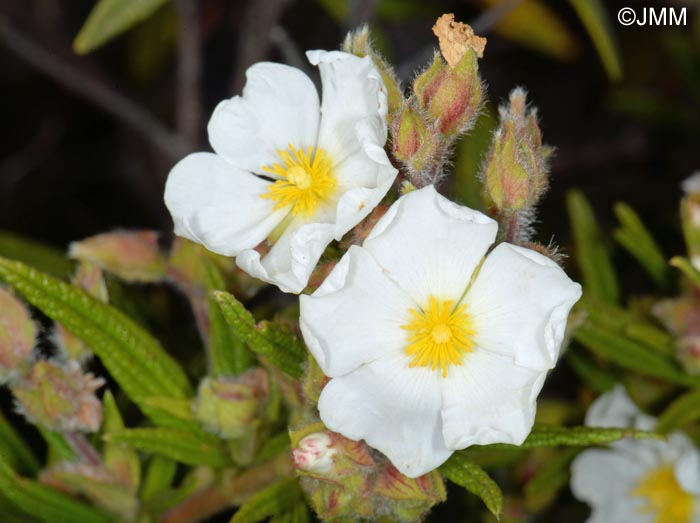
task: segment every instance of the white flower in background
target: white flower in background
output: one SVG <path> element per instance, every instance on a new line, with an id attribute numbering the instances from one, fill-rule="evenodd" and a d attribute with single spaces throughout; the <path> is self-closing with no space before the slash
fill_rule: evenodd
<path id="1" fill-rule="evenodd" d="M 577 457 L 572 466 L 571 490 L 577 498 L 591 505 L 593 511 L 587 523 L 700 523 L 700 454 L 688 437 L 679 431 L 668 435 L 668 441 L 642 440 L 622 440 L 614 443 L 607 449 L 591 449 L 585 451 Z M 657 419 L 643 414 L 630 399 L 621 385 L 595 400 L 587 414 L 586 425 L 600 427 L 628 427 L 653 431 Z"/>
<path id="2" fill-rule="evenodd" d="M 482 261 L 497 234 L 497 224 L 485 215 L 447 200 L 429 186 L 400 198 L 372 230 L 362 247 L 352 246 L 313 296 L 301 296 L 301 327 L 307 344 L 325 374 L 332 378 L 322 391 L 319 403 L 320 416 L 328 428 L 354 440 L 362 439 L 385 454 L 403 474 L 414 478 L 438 467 L 456 450 L 475 444 L 506 443 L 521 444 L 533 425 L 537 398 L 547 373 L 557 360 L 569 310 L 582 294 L 579 285 L 571 281 L 556 263 L 533 251 L 502 242 Z"/>
<path id="3" fill-rule="evenodd" d="M 312 81 L 300 70 L 280 64 L 259 63 L 249 68 L 243 94 L 222 102 L 215 109 L 208 127 L 210 143 L 216 153 L 194 153 L 181 160 L 169 174 L 164 199 L 174 219 L 176 234 L 200 243 L 212 251 L 237 258 L 238 265 L 249 274 L 277 285 L 284 291 L 297 293 L 302 290 L 326 246 L 334 239 L 339 239 L 366 216 L 386 194 L 396 175 L 383 149 L 387 136 L 385 87 L 370 57 L 362 58 L 341 52 L 309 51 L 307 55 L 311 63 L 319 66 L 323 88 L 322 105 Z M 263 257 L 255 248 L 267 239 L 273 245 Z"/>

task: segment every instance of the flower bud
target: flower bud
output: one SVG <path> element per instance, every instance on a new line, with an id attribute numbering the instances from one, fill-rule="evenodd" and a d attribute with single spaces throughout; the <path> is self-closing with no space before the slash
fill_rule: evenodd
<path id="1" fill-rule="evenodd" d="M 77 270 L 72 279 L 73 284 L 81 288 L 97 299 L 104 303 L 108 303 L 108 292 L 102 271 L 99 267 L 88 262 L 80 262 Z M 74 335 L 63 327 L 61 323 L 56 323 L 55 328 L 55 342 L 59 349 L 66 359 L 72 359 L 83 362 L 91 356 L 92 352 L 82 339 Z"/>
<path id="2" fill-rule="evenodd" d="M 334 461 L 334 456 L 338 453 L 337 449 L 331 447 L 331 439 L 328 433 L 320 432 L 322 433 L 313 433 L 303 438 L 299 443 L 297 448 L 292 451 L 292 458 L 295 467 L 302 471 L 323 476 L 327 476 L 333 471 Z"/>
<path id="3" fill-rule="evenodd" d="M 435 125 L 428 123 L 417 107 L 416 100 L 412 96 L 403 106 L 392 122 L 391 130 L 392 140 L 392 150 L 394 157 L 403 163 L 411 175 L 418 174 L 432 170 L 441 161 L 442 151 L 439 133 Z"/>
<path id="4" fill-rule="evenodd" d="M 52 467 L 42 471 L 39 478 L 40 482 L 56 489 L 70 494 L 83 496 L 96 505 L 122 517 L 129 521 L 133 521 L 138 512 L 139 506 L 138 500 L 128 488 L 124 485 L 112 474 L 100 465 L 96 465 L 84 463 L 60 462 Z"/>
<path id="5" fill-rule="evenodd" d="M 197 398 L 194 403 L 193 408 L 196 417 L 207 430 L 226 439 L 237 439 L 254 433 L 260 423 L 260 419 L 268 394 L 268 377 L 264 369 L 254 368 L 237 377 L 229 377 L 205 378 L 200 384 Z"/>
<path id="6" fill-rule="evenodd" d="M 681 201 L 681 218 L 683 231 L 690 261 L 695 268 L 700 270 L 700 171 L 692 175 L 683 182 L 682 187 L 686 195 Z"/>
<path id="7" fill-rule="evenodd" d="M 29 314 L 27 308 L 16 298 L 10 292 L 0 288 L 0 384 L 4 384 L 26 373 L 29 369 L 31 363 L 33 350 L 36 341 L 37 329 Z"/>
<path id="8" fill-rule="evenodd" d="M 165 277 L 165 261 L 159 249 L 157 233 L 150 231 L 130 231 L 99 234 L 81 241 L 72 243 L 69 249 L 69 255 L 73 258 L 92 263 L 104 270 L 114 274 L 128 282 L 159 282 Z"/>
<path id="9" fill-rule="evenodd" d="M 403 93 L 401 85 L 392 68 L 376 50 L 372 47 L 368 25 L 363 25 L 356 30 L 348 33 L 342 46 L 342 51 L 361 57 L 370 56 L 375 66 L 379 71 L 387 91 L 388 111 L 390 115 L 399 110 L 403 101 Z"/>
<path id="10" fill-rule="evenodd" d="M 434 471 L 414 479 L 409 478 L 400 473 L 391 463 L 386 462 L 378 474 L 374 490 L 378 498 L 379 511 L 391 514 L 391 521 L 398 521 L 408 523 L 422 520 L 424 516 L 435 504 L 445 501 L 446 497 L 446 491 L 442 478 L 438 472 Z"/>
<path id="11" fill-rule="evenodd" d="M 98 430 L 102 420 L 102 406 L 94 392 L 105 383 L 102 378 L 96 378 L 90 373 L 83 373 L 78 363 L 72 360 L 63 366 L 48 360 L 41 360 L 36 363 L 27 377 L 11 387 L 17 401 L 18 410 L 31 422 L 51 430 L 62 431 L 77 431 L 94 432 Z"/>
<path id="12" fill-rule="evenodd" d="M 416 78 L 413 88 L 420 108 L 429 116 L 438 121 L 438 127 L 443 136 L 447 138 L 455 138 L 459 135 L 468 131 L 472 128 L 480 111 L 483 101 L 483 87 L 478 71 L 477 54 L 469 48 L 454 68 L 450 67 L 437 53 L 434 57 L 433 62 L 429 68 Z"/>
<path id="13" fill-rule="evenodd" d="M 551 152 L 542 145 L 541 133 L 537 124 L 537 115 L 534 109 L 527 111 L 525 92 L 521 89 L 516 89 L 511 92 L 509 106 L 500 108 L 501 125 L 493 136 L 492 144 L 482 172 L 485 197 L 500 215 L 507 215 L 530 209 L 535 205 L 548 186 L 548 171 L 547 160 Z"/>
<path id="14" fill-rule="evenodd" d="M 688 335 L 690 336 L 685 336 L 678 340 L 676 347 L 676 356 L 686 372 L 691 375 L 700 375 L 700 335 Z"/>

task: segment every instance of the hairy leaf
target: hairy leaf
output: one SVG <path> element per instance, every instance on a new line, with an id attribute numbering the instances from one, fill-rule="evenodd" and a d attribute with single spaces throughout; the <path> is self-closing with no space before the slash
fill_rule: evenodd
<path id="1" fill-rule="evenodd" d="M 479 466 L 468 459 L 460 452 L 456 452 L 439 468 L 440 472 L 450 481 L 464 488 L 481 499 L 492 514 L 499 518 L 502 511 L 503 507 L 503 495 L 501 490 L 494 480 Z"/>
<path id="2" fill-rule="evenodd" d="M 0 412 L 0 454 L 13 469 L 33 475 L 39 470 L 40 466 L 39 462 L 33 452 L 27 445 L 24 440 L 16 431 L 6 418 Z"/>
<path id="3" fill-rule="evenodd" d="M 141 475 L 141 466 L 139 458 L 137 454 L 134 450 L 126 448 L 120 445 L 106 443 L 104 447 L 103 452 L 103 457 L 106 468 L 112 472 L 126 485 L 134 492 L 138 489 Z M 124 424 L 116 403 L 115 399 L 110 391 L 106 391 L 103 397 L 104 420 L 102 428 L 103 433 L 113 432 L 124 429 Z"/>
<path id="4" fill-rule="evenodd" d="M 185 373 L 176 361 L 167 354 L 157 340 L 118 310 L 103 303 L 81 290 L 46 274 L 15 261 L 0 258 L 0 279 L 12 286 L 28 301 L 54 320 L 60 322 L 66 329 L 86 342 L 100 358 L 105 366 L 131 399 L 139 405 L 145 397 L 154 396 L 185 397 L 190 390 Z"/>
<path id="5" fill-rule="evenodd" d="M 304 345 L 290 329 L 283 325 L 269 322 L 262 322 L 257 326 L 252 315 L 235 297 L 228 293 L 219 291 L 213 293 L 233 334 L 246 342 L 252 351 L 267 358 L 274 365 L 294 378 L 301 378 L 306 354 Z"/>
<path id="6" fill-rule="evenodd" d="M 295 507 L 301 497 L 301 492 L 296 478 L 289 478 L 281 481 L 259 491 L 240 507 L 229 522 L 234 523 L 256 523 L 262 521 L 271 516 L 277 516 L 289 511 Z"/>
<path id="7" fill-rule="evenodd" d="M 120 444 L 139 450 L 164 456 L 186 464 L 195 465 L 208 465 L 214 467 L 223 467 L 231 464 L 230 459 L 222 442 L 214 436 L 204 433 L 172 428 L 139 428 L 115 431 L 103 436 L 104 440 L 109 443 Z"/>

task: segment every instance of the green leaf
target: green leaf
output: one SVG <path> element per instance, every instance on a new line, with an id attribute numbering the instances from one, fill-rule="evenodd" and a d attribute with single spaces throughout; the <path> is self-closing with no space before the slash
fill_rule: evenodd
<path id="1" fill-rule="evenodd" d="M 680 256 L 676 256 L 670 259 L 670 265 L 679 269 L 690 281 L 696 288 L 700 289 L 700 271 L 697 270 L 688 259 Z"/>
<path id="2" fill-rule="evenodd" d="M 527 509 L 538 513 L 553 501 L 555 500 L 560 490 L 568 485 L 570 476 L 569 470 L 571 462 L 582 450 L 578 448 L 570 448 L 556 454 L 554 458 L 542 465 L 526 483 L 523 490 L 525 495 Z"/>
<path id="3" fill-rule="evenodd" d="M 252 351 L 266 358 L 274 365 L 284 372 L 295 378 L 301 378 L 306 357 L 305 346 L 290 329 L 283 325 L 264 321 L 257 326 L 251 313 L 232 295 L 218 290 L 212 294 L 220 306 L 224 317 L 234 335 L 246 343 Z"/>
<path id="4" fill-rule="evenodd" d="M 659 432 L 665 434 L 697 420 L 700 419 L 700 389 L 694 389 L 680 396 L 670 404 L 664 412 L 660 415 L 656 429 Z"/>
<path id="5" fill-rule="evenodd" d="M 71 461 L 76 458 L 75 451 L 68 441 L 67 442 L 63 434 L 49 430 L 38 425 L 37 428 L 47 444 L 49 452 L 49 462 L 66 460 L 67 461 Z"/>
<path id="6" fill-rule="evenodd" d="M 73 43 L 73 48 L 77 54 L 86 54 L 94 50 L 113 38 L 129 29 L 135 25 L 151 16 L 158 8 L 165 4 L 168 0 L 100 0 L 94 7 Z"/>
<path id="7" fill-rule="evenodd" d="M 602 357 L 626 369 L 646 375 L 662 379 L 672 383 L 687 385 L 697 384 L 698 380 L 687 375 L 669 356 L 658 353 L 639 343 L 603 328 L 588 323 L 579 327 L 574 333 L 574 338 L 590 350 Z"/>
<path id="8" fill-rule="evenodd" d="M 48 523 L 110 523 L 113 518 L 97 509 L 89 506 L 61 492 L 40 483 L 16 475 L 14 471 L 0 453 L 0 490 L 3 495 L 28 514 Z"/>
<path id="9" fill-rule="evenodd" d="M 295 507 L 301 497 L 301 492 L 296 478 L 289 478 L 276 483 L 254 494 L 248 501 L 244 503 L 234 515 L 229 523 L 256 523 L 272 516 L 277 516 L 289 511 Z"/>
<path id="10" fill-rule="evenodd" d="M 591 206 L 581 191 L 575 190 L 567 193 L 567 207 L 572 227 L 576 251 L 576 259 L 582 274 L 584 291 L 594 297 L 606 302 L 619 302 L 619 290 L 616 276 L 605 244 L 605 240 L 595 218 Z"/>
<path id="11" fill-rule="evenodd" d="M 440 471 L 446 479 L 464 488 L 481 499 L 492 514 L 499 518 L 502 512 L 503 506 L 503 495 L 501 490 L 494 480 L 480 467 L 468 459 L 460 452 L 456 452 L 440 467 Z"/>
<path id="12" fill-rule="evenodd" d="M 605 7 L 601 0 L 569 0 L 581 20 L 593 42 L 609 79 L 614 82 L 619 82 L 623 77 L 622 62 L 618 44 Z"/>
<path id="13" fill-rule="evenodd" d="M 614 231 L 614 237 L 631 255 L 635 257 L 642 266 L 660 287 L 665 288 L 670 280 L 670 273 L 666 258 L 651 234 L 646 228 L 639 217 L 633 209 L 624 203 L 616 203 L 614 211 L 622 226 Z"/>
<path id="14" fill-rule="evenodd" d="M 138 455 L 134 450 L 126 448 L 120 445 L 110 444 L 105 444 L 103 451 L 103 457 L 106 469 L 113 473 L 126 485 L 134 492 L 138 489 L 141 476 L 141 464 Z M 107 390 L 104 395 L 103 399 L 104 421 L 102 427 L 102 433 L 108 433 L 124 429 L 124 425 L 123 420 L 111 391 Z"/>
<path id="15" fill-rule="evenodd" d="M 140 428 L 121 430 L 104 435 L 104 440 L 109 443 L 119 444 L 145 452 L 158 454 L 189 465 L 206 465 L 219 468 L 230 465 L 231 461 L 222 442 L 217 437 L 204 433 L 172 428 Z"/>
<path id="16" fill-rule="evenodd" d="M 5 417 L 0 412 L 0 454 L 13 469 L 32 475 L 36 474 L 40 467 L 40 464 L 33 452 Z"/>
<path id="17" fill-rule="evenodd" d="M 142 500 L 149 501 L 170 488 L 177 472 L 177 462 L 163 456 L 155 454 L 151 457 L 143 480 L 140 494 Z"/>
<path id="18" fill-rule="evenodd" d="M 661 439 L 659 435 L 652 432 L 623 428 L 604 428 L 581 426 L 567 428 L 559 426 L 538 424 L 534 426 L 530 434 L 520 447 L 524 449 L 565 446 L 572 447 L 584 447 L 598 445 L 604 445 L 624 438 L 641 439 Z"/>
<path id="19" fill-rule="evenodd" d="M 156 425 L 166 428 L 172 428 L 186 430 L 194 432 L 203 432 L 193 413 L 191 400 L 183 399 L 155 397 L 144 399 L 144 401 L 141 407 L 143 411 Z"/>
<path id="20" fill-rule="evenodd" d="M 270 523 L 309 523 L 311 519 L 306 505 L 302 500 L 295 505 L 293 509 L 278 516 L 270 521 Z"/>
<path id="21" fill-rule="evenodd" d="M 177 362 L 165 352 L 161 345 L 151 335 L 121 312 L 97 300 L 84 291 L 18 262 L 0 258 L 0 278 L 13 287 L 29 302 L 55 321 L 59 322 L 69 331 L 83 340 L 100 358 L 112 376 L 135 403 L 140 404 L 145 397 L 154 396 L 185 397 L 190 390 L 186 375 Z"/>
<path id="22" fill-rule="evenodd" d="M 0 256 L 18 260 L 59 278 L 66 279 L 70 277 L 73 271 L 74 263 L 70 260 L 59 250 L 35 241 L 26 239 L 22 237 L 6 231 L 0 231 Z"/>

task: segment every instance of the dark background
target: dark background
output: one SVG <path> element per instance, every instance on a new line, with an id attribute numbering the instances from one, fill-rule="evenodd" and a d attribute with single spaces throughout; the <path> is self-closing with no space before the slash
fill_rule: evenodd
<path id="1" fill-rule="evenodd" d="M 605 1 L 612 31 L 619 46 L 625 76 L 618 82 L 610 81 L 586 30 L 569 3 L 559 0 L 544 1 L 565 30 L 566 41 L 546 52 L 532 47 L 538 36 L 556 33 L 546 19 L 527 20 L 530 45 L 505 36 L 498 30 L 498 10 L 491 1 L 351 0 L 179 0 L 160 9 L 150 19 L 86 57 L 75 56 L 70 45 L 94 4 L 92 0 L 1 0 L 0 5 L 0 228 L 64 249 L 70 241 L 117 228 L 153 228 L 161 231 L 167 241 L 172 225 L 161 196 L 169 168 L 190 150 L 207 149 L 206 121 L 217 102 L 240 92 L 247 66 L 259 60 L 282 61 L 314 71 L 304 63 L 303 49 L 337 49 L 348 29 L 369 20 L 378 46 L 406 81 L 427 61 L 435 41 L 430 28 L 441 12 L 454 12 L 458 19 L 472 23 L 490 40 L 480 70 L 488 85 L 489 111 L 505 100 L 513 86 L 524 86 L 538 108 L 546 142 L 558 148 L 552 164 L 551 189 L 540 208 L 538 239 L 547 244 L 552 237 L 570 254 L 570 234 L 564 196 L 569 189 L 579 186 L 590 199 L 604 228 L 615 227 L 611 205 L 620 199 L 632 204 L 655 235 L 667 256 L 684 252 L 677 211 L 681 180 L 700 168 L 700 31 L 698 2 Z M 688 6 L 687 27 L 624 27 L 617 23 L 617 11 L 623 6 Z M 648 284 L 639 266 L 618 249 L 615 258 L 626 292 L 643 291 Z M 482 146 L 454 165 L 462 181 L 449 180 L 444 191 L 462 195 L 460 187 L 485 150 Z M 478 504 L 456 502 L 437 508 L 432 521 L 455 520 L 455 510 L 481 510 Z M 547 385 L 556 389 L 568 378 L 559 372 Z M 567 261 L 569 271 L 575 272 L 575 256 Z M 349 10 L 341 17 L 336 10 L 347 3 Z"/>

